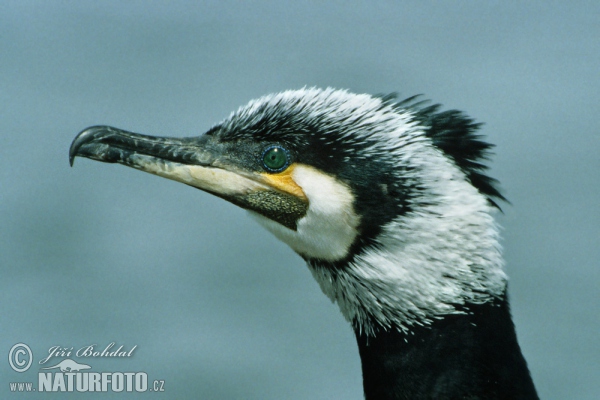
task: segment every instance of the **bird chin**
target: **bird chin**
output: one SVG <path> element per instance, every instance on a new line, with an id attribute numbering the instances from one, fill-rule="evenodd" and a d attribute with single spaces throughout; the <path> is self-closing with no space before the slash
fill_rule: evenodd
<path id="1" fill-rule="evenodd" d="M 330 224 L 322 218 L 314 214 L 309 207 L 308 211 L 304 217 L 297 221 L 295 230 L 289 228 L 254 211 L 249 211 L 249 214 L 260 224 L 280 240 L 286 244 L 302 257 L 309 260 L 321 260 L 329 262 L 335 262 L 346 258 L 353 243 L 357 235 L 357 231 L 346 226 L 342 229 Z"/>

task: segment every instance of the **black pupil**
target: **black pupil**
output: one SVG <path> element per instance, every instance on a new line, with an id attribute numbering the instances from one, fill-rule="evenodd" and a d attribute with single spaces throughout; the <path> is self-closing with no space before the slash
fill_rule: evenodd
<path id="1" fill-rule="evenodd" d="M 267 150 L 264 156 L 263 161 L 266 167 L 271 170 L 280 170 L 286 165 L 287 161 L 287 156 L 285 150 L 279 147 L 274 147 L 268 150 Z"/>

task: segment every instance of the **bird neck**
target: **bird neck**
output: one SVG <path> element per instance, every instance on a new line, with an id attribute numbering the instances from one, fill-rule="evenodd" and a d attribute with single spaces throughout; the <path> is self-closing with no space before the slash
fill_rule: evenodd
<path id="1" fill-rule="evenodd" d="M 309 269 L 325 294 L 340 307 L 341 312 L 349 322 L 369 333 L 373 320 L 382 327 L 398 326 L 404 332 L 417 325 L 427 325 L 443 316 L 454 313 L 466 304 L 485 304 L 502 295 L 505 291 L 507 279 L 503 266 L 497 226 L 491 214 L 492 210 L 484 198 L 468 185 L 459 185 L 450 192 L 465 193 L 458 201 L 437 202 L 400 216 L 381 227 L 380 233 L 369 243 L 355 242 L 360 245 L 355 252 L 337 263 L 333 263 L 317 259 L 307 259 Z"/>
<path id="2" fill-rule="evenodd" d="M 488 303 L 467 306 L 464 314 L 452 314 L 435 321 L 429 326 L 417 326 L 409 332 L 394 329 L 379 329 L 375 335 L 368 335 L 355 330 L 362 364 L 365 399 L 477 399 L 538 399 L 532 380 L 518 344 L 506 296 Z"/>

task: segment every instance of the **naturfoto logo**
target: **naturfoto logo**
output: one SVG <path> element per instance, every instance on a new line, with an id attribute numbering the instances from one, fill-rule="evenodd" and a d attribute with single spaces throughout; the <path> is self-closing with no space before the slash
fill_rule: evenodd
<path id="1" fill-rule="evenodd" d="M 10 382 L 9 387 L 11 392 L 143 392 L 164 391 L 164 380 L 154 380 L 149 382 L 147 372 L 126 372 L 122 371 L 108 372 L 94 372 L 92 366 L 86 362 L 77 361 L 72 358 L 78 358 L 86 360 L 104 358 L 122 359 L 132 357 L 138 345 L 128 348 L 123 345 L 117 346 L 114 341 L 105 346 L 94 344 L 78 347 L 51 346 L 48 350 L 47 355 L 37 363 L 40 367 L 37 378 L 37 387 L 31 382 Z M 33 352 L 29 346 L 23 343 L 18 343 L 9 350 L 9 364 L 14 371 L 21 373 L 30 369 L 34 358 Z"/>

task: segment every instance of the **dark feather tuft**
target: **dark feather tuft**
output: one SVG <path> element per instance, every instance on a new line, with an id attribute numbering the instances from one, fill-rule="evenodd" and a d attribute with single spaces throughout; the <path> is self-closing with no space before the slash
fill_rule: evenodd
<path id="1" fill-rule="evenodd" d="M 486 196 L 491 204 L 499 209 L 499 204 L 494 200 L 509 201 L 499 192 L 497 180 L 486 175 L 488 168 L 483 162 L 489 159 L 492 154 L 491 149 L 495 146 L 482 140 L 482 135 L 478 135 L 477 131 L 482 125 L 460 111 L 456 110 L 440 111 L 441 104 L 428 105 L 429 101 L 421 99 L 421 95 L 416 95 L 395 103 L 397 97 L 396 93 L 380 97 L 384 102 L 399 110 L 409 110 L 413 112 L 415 117 L 426 130 L 426 135 L 432 140 L 434 145 L 438 147 L 453 160 L 466 175 L 473 186 Z"/>

